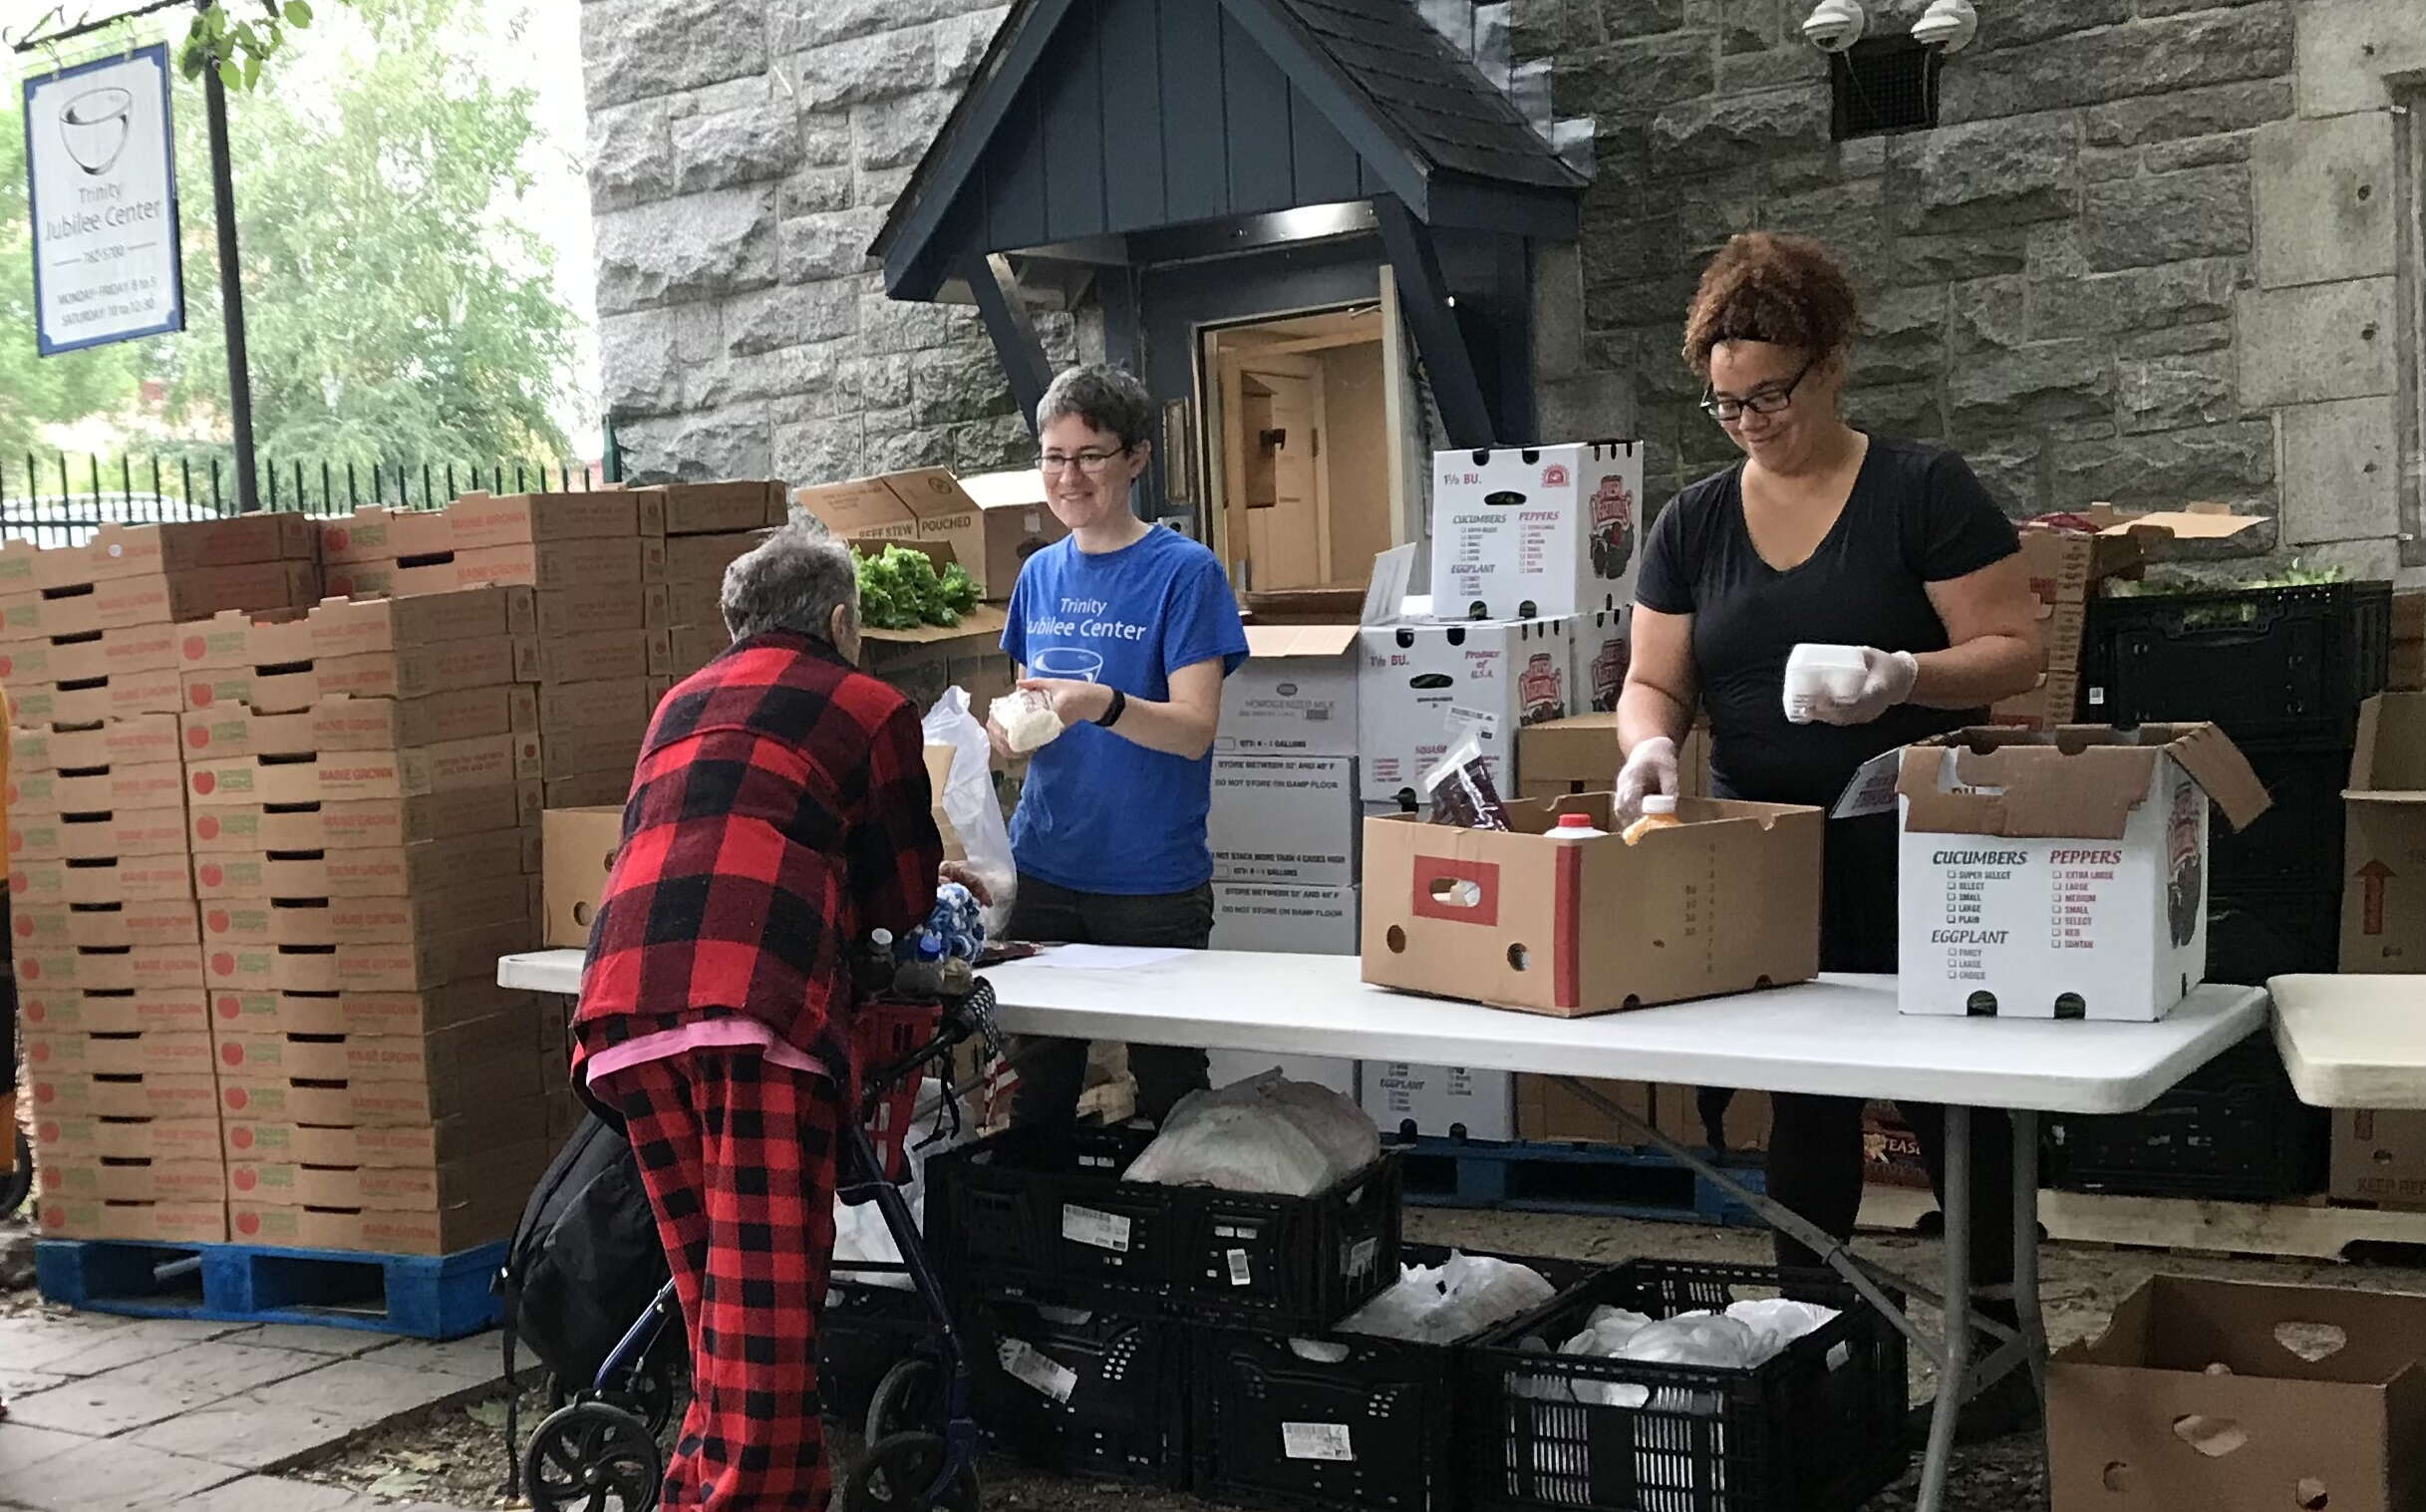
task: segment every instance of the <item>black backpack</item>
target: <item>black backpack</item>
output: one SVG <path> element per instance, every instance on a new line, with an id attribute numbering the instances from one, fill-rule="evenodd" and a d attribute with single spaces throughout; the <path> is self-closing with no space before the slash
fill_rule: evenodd
<path id="1" fill-rule="evenodd" d="M 623 1131 L 591 1112 L 585 1116 L 534 1187 L 508 1246 L 505 1262 L 491 1287 L 502 1299 L 501 1335 L 508 1394 L 507 1447 L 509 1458 L 516 1452 L 516 1341 L 524 1343 L 554 1373 L 565 1396 L 590 1388 L 602 1363 L 667 1282 L 670 1272 L 632 1150 Z"/>

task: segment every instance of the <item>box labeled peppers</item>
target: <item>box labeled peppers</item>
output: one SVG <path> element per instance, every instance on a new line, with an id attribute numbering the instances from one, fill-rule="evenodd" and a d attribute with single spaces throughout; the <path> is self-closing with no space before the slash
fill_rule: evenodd
<path id="1" fill-rule="evenodd" d="M 2213 725 L 2116 728 L 2072 727 L 2046 732 L 1985 728 L 1961 731 L 1881 756 L 1859 772 L 1835 811 L 1840 818 L 1895 809 L 1901 813 L 1899 1007 L 1907 1014 L 2153 1021 L 2165 1017 L 2204 977 L 2207 956 L 2209 800 L 2240 828 L 2269 807 L 2269 794 L 2240 751 Z"/>

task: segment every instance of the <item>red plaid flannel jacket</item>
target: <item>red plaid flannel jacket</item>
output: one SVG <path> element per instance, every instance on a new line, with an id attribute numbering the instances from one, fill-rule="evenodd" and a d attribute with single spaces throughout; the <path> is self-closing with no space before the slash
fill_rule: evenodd
<path id="1" fill-rule="evenodd" d="M 739 642 L 666 695 L 645 740 L 624 817 L 623 834 L 592 929 L 576 1015 L 575 1086 L 586 1086 L 585 1057 L 633 1039 L 710 1018 L 749 1016 L 829 1067 L 849 1067 L 850 953 L 872 928 L 902 932 L 925 918 L 932 907 L 941 855 L 916 711 L 897 691 L 851 668 L 825 643 L 787 632 L 770 632 Z"/>

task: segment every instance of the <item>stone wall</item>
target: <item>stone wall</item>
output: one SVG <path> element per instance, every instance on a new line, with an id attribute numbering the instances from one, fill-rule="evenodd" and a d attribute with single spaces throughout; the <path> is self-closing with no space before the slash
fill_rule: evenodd
<path id="1" fill-rule="evenodd" d="M 582 13 L 604 393 L 629 477 L 776 476 L 803 482 L 932 463 L 973 471 L 1014 464 L 1034 449 L 973 308 L 895 303 L 862 254 L 1008 13 L 999 0 L 776 0 L 762 7 L 706 0 L 585 0 Z M 1040 320 L 1050 351 L 1067 361 L 1075 339 L 1066 315 Z"/>
<path id="2" fill-rule="evenodd" d="M 2211 498 L 2281 517 L 2283 549 L 2390 576 L 2403 529 L 2398 389 L 2415 392 L 2416 344 L 2396 341 L 2392 81 L 2426 66 L 2426 8 L 2410 0 L 1981 0 L 1978 40 L 1944 66 L 1938 131 L 1833 144 L 1826 60 L 1799 39 L 1802 0 L 1515 0 L 1514 53 L 1554 58 L 1557 111 L 1598 120 L 1598 177 L 1587 198 L 1582 260 L 1589 367 L 1633 373 L 1638 427 L 1651 445 L 1654 498 L 1733 456 L 1675 354 L 1698 264 L 1730 233 L 1755 227 L 1811 233 L 1834 245 L 1858 271 L 1869 307 L 1849 405 L 1861 425 L 1959 446 L 2008 509 L 2021 516 L 2106 499 L 2144 507 Z M 1874 35 L 1908 29 L 1923 0 L 1872 0 Z"/>

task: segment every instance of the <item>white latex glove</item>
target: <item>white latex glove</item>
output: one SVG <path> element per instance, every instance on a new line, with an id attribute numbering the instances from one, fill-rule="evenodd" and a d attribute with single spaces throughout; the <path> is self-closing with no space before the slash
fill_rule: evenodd
<path id="1" fill-rule="evenodd" d="M 1865 668 L 1858 693 L 1848 698 L 1839 690 L 1821 688 L 1813 694 L 1810 717 L 1816 722 L 1838 726 L 1868 725 L 1910 698 L 1918 677 L 1917 659 L 1911 652 L 1885 652 L 1865 647 L 1862 652 Z"/>
<path id="2" fill-rule="evenodd" d="M 1641 816 L 1644 798 L 1654 794 L 1676 795 L 1679 787 L 1677 751 L 1674 741 L 1665 737 L 1655 737 L 1639 742 L 1616 777 L 1616 802 L 1620 823 L 1630 823 Z"/>

